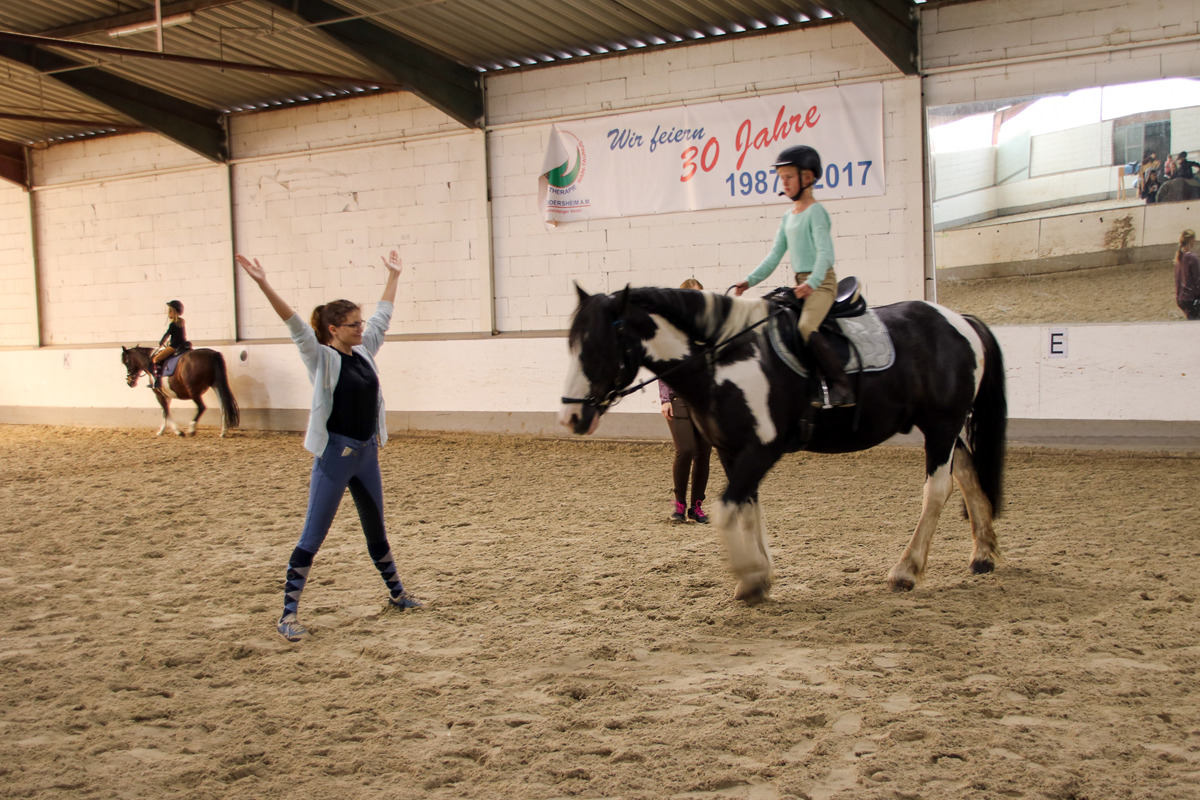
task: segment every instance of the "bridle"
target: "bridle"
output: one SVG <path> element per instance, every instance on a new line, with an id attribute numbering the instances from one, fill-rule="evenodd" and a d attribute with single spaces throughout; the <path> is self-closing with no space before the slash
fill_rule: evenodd
<path id="1" fill-rule="evenodd" d="M 626 332 L 627 324 L 624 317 L 620 317 L 612 323 L 622 347 L 622 352 L 620 366 L 612 389 L 600 398 L 589 396 L 578 398 L 561 397 L 562 404 L 579 404 L 592 407 L 603 413 L 621 399 L 651 382 L 646 381 L 636 387 L 625 389 L 633 380 L 640 368 L 640 358 Z"/>
<path id="2" fill-rule="evenodd" d="M 622 315 L 612 322 L 622 346 L 621 364 L 613 389 L 600 398 L 589 396 L 581 398 L 561 397 L 562 404 L 582 404 L 603 413 L 625 397 L 661 379 L 703 356 L 713 358 L 740 337 L 754 330 L 785 310 L 783 306 L 778 306 L 770 311 L 766 317 L 721 341 L 713 345 L 709 345 L 656 376 L 629 388 L 619 388 L 632 382 L 641 366 L 639 357 L 626 334 L 626 321 Z"/>
<path id="3" fill-rule="evenodd" d="M 138 378 L 144 371 L 149 377 L 148 362 L 146 366 L 139 366 L 136 362 L 136 355 L 137 348 L 126 348 L 123 353 L 123 362 L 127 369 L 127 385 L 131 388 L 135 386 Z"/>

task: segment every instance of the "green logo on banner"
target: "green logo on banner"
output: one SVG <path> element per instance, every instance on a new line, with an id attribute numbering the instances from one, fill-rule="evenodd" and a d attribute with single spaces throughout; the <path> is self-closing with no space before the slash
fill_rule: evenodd
<path id="1" fill-rule="evenodd" d="M 580 174 L 582 162 L 582 155 L 577 147 L 576 150 L 576 162 L 574 167 L 568 171 L 570 164 L 569 156 L 566 162 L 547 173 L 547 180 L 550 186 L 560 189 L 566 189 L 576 182 Z"/>

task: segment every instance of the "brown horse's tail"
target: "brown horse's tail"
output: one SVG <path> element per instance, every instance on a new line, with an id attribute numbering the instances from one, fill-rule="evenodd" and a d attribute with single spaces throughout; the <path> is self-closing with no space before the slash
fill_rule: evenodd
<path id="1" fill-rule="evenodd" d="M 217 351 L 214 363 L 214 378 L 213 385 L 216 389 L 219 396 L 222 408 L 222 413 L 227 427 L 232 428 L 238 427 L 240 423 L 240 413 L 238 405 L 229 385 L 226 366 L 223 355 Z"/>

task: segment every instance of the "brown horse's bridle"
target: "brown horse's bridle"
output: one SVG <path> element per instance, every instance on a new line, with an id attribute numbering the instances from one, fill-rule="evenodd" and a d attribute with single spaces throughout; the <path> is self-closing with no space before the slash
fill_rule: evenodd
<path id="1" fill-rule="evenodd" d="M 127 385 L 131 388 L 135 387 L 138 379 L 144 371 L 149 378 L 151 374 L 149 357 L 147 357 L 147 361 L 145 366 L 141 366 L 131 362 L 135 361 L 137 354 L 137 348 L 123 348 L 123 354 L 128 360 L 122 359 L 127 368 Z"/>

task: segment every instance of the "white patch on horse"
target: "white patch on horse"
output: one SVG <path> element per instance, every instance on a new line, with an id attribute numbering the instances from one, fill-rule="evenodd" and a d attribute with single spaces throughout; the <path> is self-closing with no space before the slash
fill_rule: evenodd
<path id="1" fill-rule="evenodd" d="M 567 375 L 562 396 L 569 398 L 585 398 L 590 391 L 590 384 L 584 373 L 579 345 L 573 345 L 570 349 Z M 559 414 L 559 423 L 565 426 L 570 424 L 572 415 L 578 415 L 582 413 L 582 403 L 562 403 Z"/>
<path id="2" fill-rule="evenodd" d="M 729 310 L 718 332 L 712 329 L 715 322 L 715 314 L 708 321 L 710 337 L 714 336 L 719 341 L 724 341 L 766 318 L 769 312 L 767 300 L 733 297 Z"/>
<path id="3" fill-rule="evenodd" d="M 658 314 L 649 315 L 656 326 L 655 336 L 645 343 L 647 354 L 656 361 L 664 362 L 682 359 L 690 354 L 690 341 L 687 335 Z"/>
<path id="4" fill-rule="evenodd" d="M 719 386 L 727 381 L 738 387 L 742 392 L 749 410 L 755 421 L 755 433 L 764 445 L 776 439 L 777 431 L 770 414 L 768 399 L 770 387 L 768 379 L 762 368 L 760 349 L 756 343 L 753 347 L 754 354 L 752 358 L 726 365 L 717 368 L 714 377 L 715 384 Z"/>
<path id="5" fill-rule="evenodd" d="M 946 319 L 969 343 L 975 355 L 976 363 L 974 378 L 975 384 L 975 394 L 978 394 L 979 389 L 983 374 L 985 362 L 985 354 L 983 342 L 975 328 L 961 315 L 947 308 L 934 303 L 928 304 L 943 315 Z"/>

